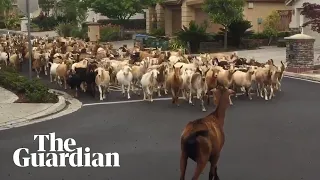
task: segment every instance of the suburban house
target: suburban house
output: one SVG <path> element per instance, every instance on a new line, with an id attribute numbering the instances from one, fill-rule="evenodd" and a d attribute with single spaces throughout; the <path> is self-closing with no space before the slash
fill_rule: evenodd
<path id="1" fill-rule="evenodd" d="M 320 34 L 314 31 L 313 32 L 309 26 L 305 27 L 300 27 L 308 20 L 303 16 L 305 15 L 301 15 L 302 7 L 303 3 L 307 2 L 311 3 L 315 3 L 320 4 L 320 1 L 318 0 L 288 0 L 284 3 L 289 7 L 292 8 L 293 11 L 292 16 L 292 20 L 289 26 L 290 28 L 294 28 L 301 29 L 301 31 L 302 33 L 313 37 L 316 39 L 315 44 L 315 48 L 320 49 Z"/>
<path id="2" fill-rule="evenodd" d="M 217 24 L 212 23 L 209 21 L 208 14 L 203 11 L 202 8 L 204 0 L 164 0 L 164 2 L 153 7 L 149 7 L 146 13 L 146 22 L 147 32 L 151 32 L 152 27 L 156 26 L 158 28 L 164 28 L 167 35 L 171 35 L 176 32 L 180 30 L 182 26 L 188 26 L 189 22 L 193 20 L 194 21 L 199 24 L 203 23 L 206 20 L 209 24 L 209 28 L 206 30 L 209 32 L 218 32 L 221 26 Z M 253 27 L 252 28 L 255 32 L 259 32 L 263 30 L 263 20 L 274 10 L 279 11 L 281 15 L 282 26 L 280 30 L 288 30 L 291 16 L 291 7 L 285 6 L 285 0 L 246 0 L 243 14 L 246 19 L 252 22 Z"/>
<path id="3" fill-rule="evenodd" d="M 104 16 L 99 13 L 95 13 L 94 11 L 90 10 L 89 9 L 88 14 L 86 21 L 89 22 L 93 21 L 93 19 L 96 21 L 105 19 L 109 19 L 108 17 Z M 134 15 L 129 19 L 145 19 L 145 13 L 138 13 Z M 144 10 L 145 12 L 148 10 Z"/>

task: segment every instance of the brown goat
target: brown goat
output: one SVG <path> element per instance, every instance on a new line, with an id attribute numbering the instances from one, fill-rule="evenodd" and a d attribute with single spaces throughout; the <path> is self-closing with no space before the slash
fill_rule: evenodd
<path id="1" fill-rule="evenodd" d="M 207 104 L 210 104 L 210 100 L 209 96 L 212 89 L 216 88 L 218 83 L 217 80 L 218 72 L 219 74 L 220 70 L 216 68 L 212 68 L 207 72 L 206 77 L 206 82 L 208 87 L 207 96 L 208 96 L 207 100 Z"/>
<path id="2" fill-rule="evenodd" d="M 182 133 L 181 138 L 181 146 L 180 169 L 180 180 L 184 180 L 187 164 L 188 157 L 197 163 L 197 166 L 194 174 L 191 180 L 198 180 L 200 175 L 204 169 L 208 161 L 211 163 L 211 166 L 209 174 L 209 179 L 219 180 L 217 172 L 217 165 L 220 155 L 221 150 L 224 144 L 225 139 L 223 126 L 227 108 L 230 107 L 229 96 L 235 92 L 230 89 L 221 88 L 217 88 L 213 90 L 215 96 L 214 101 L 216 105 L 215 111 L 210 114 L 206 117 L 195 120 L 188 123 Z"/>
<path id="3" fill-rule="evenodd" d="M 71 69 L 71 62 L 65 60 L 57 67 L 56 71 L 58 78 L 61 78 L 59 79 L 63 80 L 64 84 L 64 89 L 67 89 L 67 85 L 68 71 L 69 70 Z"/>
<path id="4" fill-rule="evenodd" d="M 172 103 L 177 105 L 178 107 L 179 105 L 178 101 L 183 81 L 182 77 L 181 76 L 181 68 L 184 66 L 179 67 L 175 67 L 173 64 L 173 72 L 170 73 L 168 78 L 167 81 L 166 85 L 168 85 L 168 89 L 171 89 L 172 97 Z"/>

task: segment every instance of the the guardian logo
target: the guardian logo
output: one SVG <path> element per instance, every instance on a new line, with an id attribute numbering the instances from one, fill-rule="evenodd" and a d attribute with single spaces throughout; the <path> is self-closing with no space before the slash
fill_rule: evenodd
<path id="1" fill-rule="evenodd" d="M 119 160 L 119 154 L 115 152 L 116 153 L 90 153 L 90 148 L 88 147 L 82 148 L 84 147 L 72 148 L 77 145 L 75 140 L 71 138 L 64 140 L 60 138 L 55 138 L 55 133 L 49 133 L 49 135 L 34 135 L 34 140 L 38 140 L 38 151 L 31 153 L 28 148 L 20 148 L 16 150 L 13 154 L 13 161 L 17 167 L 23 167 L 66 167 L 68 164 L 72 167 L 120 167 Z M 45 148 L 45 141 L 48 140 L 50 145 L 49 150 Z"/>

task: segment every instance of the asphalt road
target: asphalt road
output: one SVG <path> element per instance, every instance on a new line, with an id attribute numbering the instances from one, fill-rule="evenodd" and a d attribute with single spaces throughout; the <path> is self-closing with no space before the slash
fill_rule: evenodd
<path id="1" fill-rule="evenodd" d="M 85 106 L 76 112 L 56 119 L 23 127 L 0 131 L 0 180 L 9 180 L 118 180 L 133 179 L 142 180 L 170 180 L 179 179 L 180 134 L 187 122 L 204 116 L 208 113 L 201 112 L 199 106 L 193 107 L 185 103 L 178 107 L 174 107 L 170 101 L 156 101 L 151 104 L 147 102 L 139 102 Z M 320 146 L 318 138 L 320 134 L 319 108 L 320 96 L 318 92 L 320 85 L 304 81 L 285 78 L 283 82 L 283 91 L 276 94 L 276 98 L 270 101 L 266 101 L 255 98 L 251 101 L 243 98 L 234 99 L 234 106 L 228 110 L 225 124 L 226 142 L 219 163 L 218 171 L 222 180 L 313 180 L 318 178 L 320 163 L 319 158 Z M 22 146 L 34 151 L 38 148 L 38 143 L 32 139 L 34 134 L 47 134 L 55 131 L 57 137 L 65 138 L 74 138 L 77 142 L 78 147 L 90 147 L 92 152 L 119 152 L 121 168 L 18 168 L 13 163 L 12 156 L 14 151 Z M 189 160 L 186 178 L 190 180 L 196 164 Z M 207 167 L 200 179 L 204 180 L 208 178 L 209 167 Z M 207 109 L 211 111 L 215 108 L 211 106 Z"/>

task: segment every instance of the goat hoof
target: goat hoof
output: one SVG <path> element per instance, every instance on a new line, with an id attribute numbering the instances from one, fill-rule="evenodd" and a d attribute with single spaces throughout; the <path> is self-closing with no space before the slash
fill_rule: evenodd
<path id="1" fill-rule="evenodd" d="M 206 109 L 202 109 L 202 112 L 206 112 Z"/>

